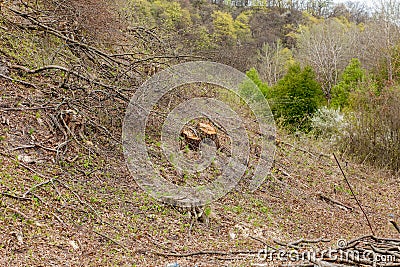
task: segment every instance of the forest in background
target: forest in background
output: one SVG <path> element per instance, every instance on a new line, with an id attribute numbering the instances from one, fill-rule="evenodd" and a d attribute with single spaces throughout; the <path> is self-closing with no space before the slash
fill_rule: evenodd
<path id="1" fill-rule="evenodd" d="M 400 30 L 398 26 L 400 19 L 399 1 L 393 0 L 376 2 L 373 8 L 359 2 L 336 4 L 332 1 L 299 0 L 294 1 L 165 1 L 129 0 L 124 2 L 121 15 L 133 25 L 139 25 L 156 30 L 172 53 L 195 55 L 205 59 L 227 64 L 247 73 L 260 88 L 268 99 L 278 124 L 292 132 L 300 131 L 309 132 L 335 142 L 342 150 L 362 161 L 366 161 L 398 171 L 400 166 L 399 96 L 400 60 Z"/>

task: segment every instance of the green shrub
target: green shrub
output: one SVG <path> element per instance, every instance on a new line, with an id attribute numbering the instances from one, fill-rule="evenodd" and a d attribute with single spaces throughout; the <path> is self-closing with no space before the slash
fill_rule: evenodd
<path id="1" fill-rule="evenodd" d="M 269 86 L 260 79 L 258 71 L 254 68 L 251 68 L 250 70 L 246 72 L 246 74 L 258 87 L 263 94 L 267 99 L 270 98 L 270 94 L 271 94 Z"/>
<path id="2" fill-rule="evenodd" d="M 343 72 L 341 76 L 340 82 L 332 88 L 331 108 L 332 107 L 341 109 L 348 106 L 348 100 L 350 92 L 354 91 L 354 89 L 358 86 L 359 82 L 363 81 L 366 72 L 362 69 L 360 61 L 356 58 L 353 58 Z"/>
<path id="3" fill-rule="evenodd" d="M 293 132 L 297 130 L 309 131 L 311 127 L 311 116 L 317 109 L 324 100 L 320 84 L 315 79 L 315 75 L 311 67 L 306 67 L 302 70 L 299 64 L 295 64 L 289 68 L 288 72 L 272 89 L 271 94 L 272 98 L 271 101 L 272 110 L 276 119 L 281 122 L 284 127 Z"/>
<path id="4" fill-rule="evenodd" d="M 237 38 L 236 30 L 234 21 L 230 13 L 225 12 L 221 11 L 214 11 L 212 15 L 214 32 L 214 37 L 216 42 L 222 44 L 226 44 L 233 45 L 235 42 Z"/>

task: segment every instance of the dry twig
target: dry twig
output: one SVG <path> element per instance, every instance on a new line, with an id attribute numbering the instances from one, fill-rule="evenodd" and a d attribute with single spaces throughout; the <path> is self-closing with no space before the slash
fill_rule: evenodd
<path id="1" fill-rule="evenodd" d="M 346 210 L 354 211 L 353 210 L 355 209 L 352 207 L 347 205 L 340 202 L 329 197 L 324 195 L 321 192 L 317 194 L 320 198 L 321 199 L 334 204 L 340 207 L 345 209 Z"/>
<path id="2" fill-rule="evenodd" d="M 350 183 L 345 174 L 335 154 L 333 154 L 333 155 L 338 166 L 349 188 L 353 196 L 365 217 L 372 234 L 373 235 L 375 235 L 374 232 L 372 225 L 368 217 L 361 204 L 357 198 Z"/>

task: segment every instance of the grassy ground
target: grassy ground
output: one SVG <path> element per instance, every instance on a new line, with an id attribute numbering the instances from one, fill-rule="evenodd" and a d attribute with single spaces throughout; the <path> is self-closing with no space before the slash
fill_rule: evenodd
<path id="1" fill-rule="evenodd" d="M 182 266 L 245 266 L 258 262 L 256 256 L 230 255 L 202 255 L 182 257 L 160 255 L 165 254 L 182 254 L 201 251 L 241 251 L 262 249 L 264 245 L 260 240 L 274 245 L 274 240 L 289 241 L 301 238 L 315 239 L 323 237 L 331 240 L 332 246 L 340 238 L 349 239 L 370 233 L 367 223 L 351 194 L 328 148 L 321 142 L 305 136 L 294 137 L 280 133 L 273 173 L 254 194 L 238 189 L 210 205 L 209 223 L 195 222 L 183 210 L 157 202 L 138 187 L 126 168 L 121 151 L 90 155 L 78 152 L 83 148 L 76 145 L 70 147 L 66 161 L 60 164 L 56 163 L 58 134 L 54 133 L 46 122 L 45 111 L 24 109 L 28 96 L 23 93 L 28 89 L 9 82 L 1 81 L 2 92 L 0 178 L 1 198 L 0 227 L 0 253 L 3 266 L 163 266 L 168 263 L 178 262 Z M 355 164 L 345 159 L 341 159 L 345 171 L 372 224 L 376 236 L 399 237 L 395 229 L 388 223 L 389 215 L 400 217 L 399 177 L 387 171 L 374 169 L 368 166 Z M 87 146 L 101 146 L 94 139 Z M 332 203 L 327 198 L 335 200 L 344 206 Z M 29 95 L 41 94 L 32 90 Z"/>

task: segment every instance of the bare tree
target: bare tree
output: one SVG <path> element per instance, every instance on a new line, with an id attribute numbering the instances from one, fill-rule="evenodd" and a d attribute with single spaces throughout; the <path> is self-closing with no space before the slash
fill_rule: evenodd
<path id="1" fill-rule="evenodd" d="M 369 19 L 370 18 L 369 9 L 364 3 L 358 2 L 349 1 L 345 3 L 340 3 L 335 5 L 330 16 L 331 17 L 344 17 L 350 21 L 351 22 L 353 22 L 357 24 L 362 23 L 366 23 Z"/>
<path id="2" fill-rule="evenodd" d="M 400 1 L 396 0 L 381 0 L 379 4 L 373 21 L 366 26 L 365 33 L 365 38 L 369 38 L 369 47 L 366 48 L 371 52 L 372 52 L 376 59 L 385 59 L 386 67 L 388 76 L 387 79 L 390 83 L 393 79 L 393 64 L 392 51 L 393 47 L 397 45 L 400 39 Z"/>
<path id="3" fill-rule="evenodd" d="M 355 24 L 345 24 L 336 19 L 328 19 L 321 23 L 312 25 L 308 27 L 303 28 L 297 39 L 297 51 L 296 55 L 298 60 L 304 65 L 308 65 L 312 66 L 316 73 L 319 81 L 321 82 L 323 91 L 328 101 L 331 99 L 331 89 L 338 81 L 339 75 L 348 63 L 351 58 L 357 56 L 356 45 L 360 30 Z"/>
<path id="4" fill-rule="evenodd" d="M 260 74 L 262 79 L 267 82 L 269 86 L 276 84 L 286 73 L 289 66 L 293 61 L 293 56 L 291 50 L 283 46 L 281 41 L 279 40 L 272 45 L 264 44 L 262 49 L 259 51 L 258 56 L 257 69 Z"/>

